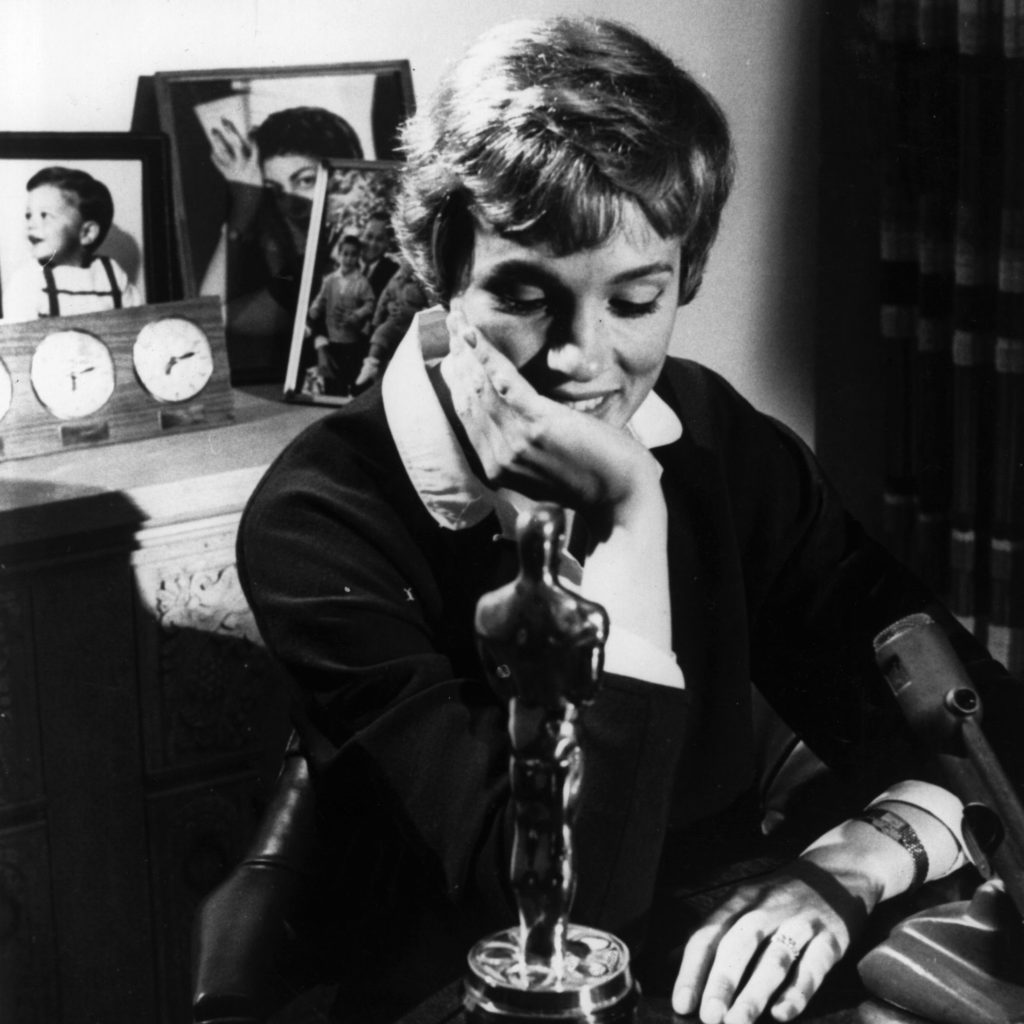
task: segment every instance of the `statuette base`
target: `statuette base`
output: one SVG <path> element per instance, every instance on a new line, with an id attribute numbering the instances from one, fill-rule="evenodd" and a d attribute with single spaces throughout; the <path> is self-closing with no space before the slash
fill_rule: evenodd
<path id="1" fill-rule="evenodd" d="M 518 928 L 510 928 L 478 942 L 468 953 L 469 971 L 463 986 L 463 1006 L 471 1020 L 493 1024 L 524 1024 L 543 1021 L 579 1022 L 586 1024 L 625 1024 L 635 1018 L 639 992 L 631 974 L 628 949 L 618 938 L 602 930 L 570 924 L 567 930 L 565 964 L 560 972 L 548 965 L 523 963 L 520 956 Z"/>

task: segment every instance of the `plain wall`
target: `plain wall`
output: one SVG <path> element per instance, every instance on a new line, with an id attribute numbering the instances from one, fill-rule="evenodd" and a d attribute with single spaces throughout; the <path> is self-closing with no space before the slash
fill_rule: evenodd
<path id="1" fill-rule="evenodd" d="M 407 58 L 411 64 L 416 97 L 425 98 L 447 62 L 484 28 L 507 17 L 578 13 L 612 17 L 633 24 L 682 62 L 718 99 L 733 124 L 740 172 L 701 295 L 680 316 L 672 349 L 718 369 L 758 405 L 789 423 L 810 442 L 814 431 L 814 302 L 816 265 L 818 0 L 562 0 L 518 0 L 514 5 L 467 0 L 0 0 L 0 131 L 121 131 L 130 127 L 137 77 L 158 71 L 277 66 Z"/>

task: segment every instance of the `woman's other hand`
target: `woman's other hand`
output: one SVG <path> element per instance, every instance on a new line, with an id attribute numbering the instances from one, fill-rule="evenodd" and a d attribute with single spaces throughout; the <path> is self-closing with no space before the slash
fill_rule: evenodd
<path id="1" fill-rule="evenodd" d="M 673 1010 L 684 1015 L 699 1012 L 702 1024 L 751 1024 L 767 1009 L 777 1021 L 790 1021 L 802 1012 L 833 966 L 840 960 L 883 892 L 872 870 L 849 857 L 844 865 L 834 848 L 819 856 L 812 850 L 792 864 L 768 876 L 739 886 L 687 943 L 672 997 Z"/>
<path id="2" fill-rule="evenodd" d="M 233 184 L 250 185 L 257 188 L 263 187 L 258 151 L 254 142 L 242 135 L 231 118 L 222 117 L 219 127 L 213 127 L 210 132 L 211 144 L 211 159 L 226 181 Z"/>

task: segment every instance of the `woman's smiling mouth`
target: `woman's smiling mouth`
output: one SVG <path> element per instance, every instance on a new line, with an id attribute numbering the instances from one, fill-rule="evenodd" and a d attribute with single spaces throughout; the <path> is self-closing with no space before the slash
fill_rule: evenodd
<path id="1" fill-rule="evenodd" d="M 581 395 L 577 396 L 565 394 L 553 393 L 548 396 L 553 400 L 566 407 L 582 413 L 593 414 L 599 412 L 610 402 L 614 395 L 615 391 L 609 391 L 596 394 Z"/>

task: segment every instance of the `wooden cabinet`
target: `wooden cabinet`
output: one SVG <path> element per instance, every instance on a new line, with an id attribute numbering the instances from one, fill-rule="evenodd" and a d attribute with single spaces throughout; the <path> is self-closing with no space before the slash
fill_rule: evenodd
<path id="1" fill-rule="evenodd" d="M 237 393 L 237 422 L 216 430 L 0 464 L 0 1021 L 25 1024 L 112 1024 L 123 1021 L 181 1022 L 189 1018 L 190 933 L 196 904 L 241 855 L 274 776 L 288 727 L 285 691 L 262 647 L 239 585 L 233 554 L 238 517 L 252 489 L 275 452 L 322 411 Z"/>

